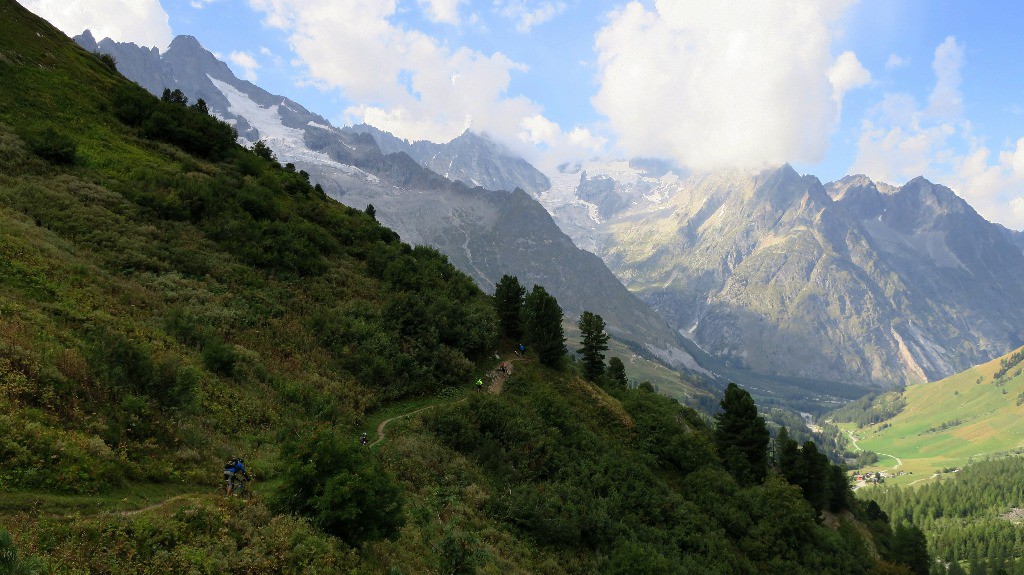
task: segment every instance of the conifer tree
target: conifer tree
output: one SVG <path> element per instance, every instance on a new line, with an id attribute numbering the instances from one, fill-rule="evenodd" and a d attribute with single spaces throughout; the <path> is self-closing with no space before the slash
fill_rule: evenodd
<path id="1" fill-rule="evenodd" d="M 583 371 L 584 377 L 590 381 L 595 381 L 603 375 L 605 370 L 604 360 L 605 356 L 603 352 L 608 350 L 609 335 L 605 331 L 605 323 L 601 316 L 588 311 L 584 311 L 578 325 L 582 335 L 581 348 L 577 351 L 582 355 Z"/>
<path id="2" fill-rule="evenodd" d="M 516 276 L 505 274 L 496 285 L 494 297 L 495 305 L 502 331 L 508 338 L 517 339 L 522 336 L 522 318 L 524 299 L 526 292 L 525 288 L 521 286 Z"/>
<path id="3" fill-rule="evenodd" d="M 628 380 L 623 362 L 617 357 L 610 357 L 608 364 L 608 368 L 605 377 L 608 387 L 619 389 L 626 389 L 628 386 Z"/>
<path id="4" fill-rule="evenodd" d="M 791 484 L 796 484 L 795 479 L 799 473 L 800 461 L 799 444 L 789 436 L 787 427 L 782 426 L 775 440 L 775 454 L 776 460 L 780 474 Z"/>
<path id="5" fill-rule="evenodd" d="M 564 332 L 562 326 L 563 313 L 555 298 L 546 292 L 543 286 L 535 285 L 524 301 L 524 331 L 527 342 L 536 352 L 541 363 L 557 368 L 566 352 Z"/>
<path id="6" fill-rule="evenodd" d="M 767 449 L 770 438 L 764 418 L 759 416 L 754 401 L 748 392 L 740 388 L 734 383 L 730 382 L 720 403 L 722 411 L 716 415 L 715 441 L 725 467 L 742 486 L 760 483 L 766 477 L 768 464 Z"/>

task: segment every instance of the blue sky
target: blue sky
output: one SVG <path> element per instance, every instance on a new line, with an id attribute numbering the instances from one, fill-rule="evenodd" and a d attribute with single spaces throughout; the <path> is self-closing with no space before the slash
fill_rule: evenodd
<path id="1" fill-rule="evenodd" d="M 230 65 L 237 75 L 299 102 L 338 125 L 366 121 L 406 138 L 446 141 L 468 128 L 486 133 L 545 170 L 567 160 L 596 156 L 659 156 L 694 169 L 755 168 L 787 162 L 826 181 L 857 172 L 898 185 L 920 174 L 952 188 L 987 218 L 1016 229 L 1024 228 L 1024 49 L 1019 31 L 1024 5 L 1010 1 L 892 0 L 654 0 L 629 2 L 606 0 L 24 0 L 26 5 L 72 35 L 88 27 L 101 36 L 164 48 L 174 34 L 191 34 Z"/>

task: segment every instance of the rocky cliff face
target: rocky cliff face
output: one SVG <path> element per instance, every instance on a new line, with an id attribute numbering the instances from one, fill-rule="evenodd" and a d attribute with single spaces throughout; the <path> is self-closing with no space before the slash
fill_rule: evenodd
<path id="1" fill-rule="evenodd" d="M 1024 339 L 1024 258 L 1007 231 L 984 220 L 951 190 L 919 178 L 897 189 L 858 175 L 824 186 L 814 177 L 800 176 L 788 166 L 755 174 L 655 174 L 624 163 L 594 164 L 564 170 L 541 199 L 580 244 L 593 247 L 612 270 L 674 327 L 726 363 L 763 374 L 892 386 L 944 377 L 1018 347 Z"/>
<path id="2" fill-rule="evenodd" d="M 443 144 L 426 141 L 411 142 L 397 138 L 391 134 L 364 124 L 344 128 L 345 132 L 371 134 L 378 143 L 384 153 L 404 152 L 425 167 L 453 181 L 460 181 L 470 187 L 479 186 L 489 190 L 503 190 L 510 191 L 518 188 L 535 195 L 550 188 L 550 181 L 546 176 L 524 160 L 504 150 L 488 138 L 467 131 L 450 142 Z"/>
<path id="3" fill-rule="evenodd" d="M 180 89 L 193 101 L 202 97 L 214 114 L 236 125 L 243 143 L 265 140 L 282 163 L 291 163 L 310 174 L 334 198 L 360 210 L 373 203 L 378 219 L 410 243 L 435 247 L 489 291 L 504 273 L 516 275 L 527 288 L 539 283 L 557 298 L 569 320 L 586 309 L 602 316 L 615 337 L 633 343 L 677 367 L 700 368 L 680 345 L 680 338 L 649 306 L 627 290 L 597 257 L 577 248 L 533 197 L 523 191 L 495 192 L 453 181 L 421 165 L 406 152 L 433 159 L 424 163 L 435 166 L 447 164 L 449 176 L 461 177 L 499 189 L 515 189 L 507 184 L 526 182 L 534 190 L 546 189 L 547 179 L 525 161 L 507 156 L 486 139 L 467 133 L 444 145 L 421 142 L 411 144 L 369 127 L 342 130 L 294 102 L 239 79 L 192 37 L 176 37 L 166 53 L 105 40 L 97 44 L 88 32 L 74 39 L 87 50 L 113 54 L 122 73 L 157 95 L 165 88 Z"/>

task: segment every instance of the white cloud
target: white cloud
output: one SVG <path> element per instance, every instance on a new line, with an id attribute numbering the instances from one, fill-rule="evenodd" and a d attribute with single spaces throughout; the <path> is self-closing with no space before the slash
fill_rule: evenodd
<path id="1" fill-rule="evenodd" d="M 551 20 L 566 10 L 568 6 L 563 2 L 529 2 L 525 0 L 496 0 L 495 4 L 499 7 L 500 14 L 516 23 L 516 30 L 520 33 L 529 33 L 534 26 L 539 25 Z"/>
<path id="2" fill-rule="evenodd" d="M 962 97 L 960 86 L 962 79 L 961 69 L 964 63 L 964 50 L 962 45 L 958 44 L 953 36 L 949 36 L 936 50 L 933 66 L 937 81 L 929 100 L 929 114 L 945 117 L 954 117 L 959 115 L 963 112 Z"/>
<path id="3" fill-rule="evenodd" d="M 431 21 L 441 23 L 456 25 L 460 24 L 459 6 L 468 0 L 418 0 L 419 4 L 424 10 Z"/>
<path id="4" fill-rule="evenodd" d="M 486 133 L 500 143 L 531 161 L 540 161 L 540 154 L 557 153 L 560 145 L 570 143 L 567 137 L 540 137 L 551 147 L 538 150 L 532 138 L 533 131 L 524 128 L 543 114 L 541 106 L 525 97 L 507 94 L 513 73 L 525 73 L 528 68 L 500 53 L 487 54 L 466 48 L 450 48 L 447 44 L 419 31 L 400 26 L 391 21 L 398 8 L 396 0 L 249 0 L 252 6 L 266 14 L 266 23 L 288 32 L 290 46 L 308 72 L 309 81 L 326 90 L 339 90 L 353 105 L 346 110 L 345 122 L 364 121 L 403 138 L 447 142 L 469 128 L 478 133 Z"/>
<path id="5" fill-rule="evenodd" d="M 1016 229 L 1024 229 L 1024 136 L 997 154 L 972 135 L 970 123 L 964 116 L 961 88 L 964 47 L 950 36 L 936 49 L 933 64 L 936 81 L 925 108 L 907 93 L 887 94 L 882 101 L 871 110 L 863 122 L 856 160 L 850 172 L 866 174 L 874 179 L 897 184 L 922 175 L 933 181 L 947 185 L 967 201 L 985 218 Z"/>
<path id="6" fill-rule="evenodd" d="M 700 169 L 752 167 L 789 162 L 815 162 L 826 151 L 828 136 L 838 123 L 839 103 L 833 99 L 870 77 L 852 53 L 835 61 L 830 53 L 834 29 L 853 0 L 739 0 L 727 3 L 698 0 L 656 0 L 652 10 L 635 1 L 609 15 L 609 22 L 596 37 L 600 90 L 592 100 L 597 110 L 606 116 L 625 153 L 637 156 L 670 157 L 683 166 Z M 833 71 L 837 85 L 828 80 Z"/>
<path id="7" fill-rule="evenodd" d="M 886 70 L 893 70 L 907 66 L 909 64 L 909 60 L 906 59 L 894 53 L 890 54 L 884 66 Z"/>
<path id="8" fill-rule="evenodd" d="M 233 51 L 229 56 L 229 61 L 236 65 L 244 70 L 244 76 L 247 81 L 254 82 L 257 80 L 256 70 L 260 68 L 260 65 L 253 56 L 245 52 L 237 51 Z"/>
<path id="9" fill-rule="evenodd" d="M 173 37 L 169 23 L 168 15 L 157 0 L 22 0 L 22 4 L 29 10 L 46 19 L 69 36 L 75 36 L 89 28 L 97 40 L 109 37 L 115 41 L 130 42 L 143 46 L 166 49 Z"/>
<path id="10" fill-rule="evenodd" d="M 827 76 L 832 86 L 832 98 L 841 113 L 841 106 L 844 95 L 850 90 L 866 85 L 871 81 L 871 73 L 863 67 L 853 52 L 847 51 L 841 54 L 827 72 Z"/>

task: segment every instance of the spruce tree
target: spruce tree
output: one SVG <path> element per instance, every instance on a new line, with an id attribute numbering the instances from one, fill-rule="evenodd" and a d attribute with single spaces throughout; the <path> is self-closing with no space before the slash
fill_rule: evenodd
<path id="1" fill-rule="evenodd" d="M 624 389 L 628 388 L 628 380 L 623 362 L 617 357 L 612 357 L 609 359 L 607 372 L 605 378 L 608 387 L 619 389 Z"/>
<path id="2" fill-rule="evenodd" d="M 535 285 L 524 301 L 524 325 L 525 337 L 529 346 L 536 352 L 541 363 L 553 367 L 559 366 L 566 352 L 564 332 L 562 326 L 563 313 L 555 298 L 546 292 L 542 286 Z"/>
<path id="3" fill-rule="evenodd" d="M 775 440 L 775 456 L 780 474 L 790 483 L 795 485 L 800 469 L 800 459 L 799 444 L 791 438 L 786 427 L 782 426 Z"/>
<path id="4" fill-rule="evenodd" d="M 524 299 L 526 292 L 525 288 L 521 286 L 516 276 L 505 274 L 496 285 L 494 297 L 495 305 L 502 331 L 504 335 L 512 339 L 519 339 L 522 335 L 522 318 Z"/>
<path id="5" fill-rule="evenodd" d="M 581 348 L 577 351 L 582 355 L 583 371 L 584 377 L 590 381 L 595 381 L 605 373 L 604 352 L 608 350 L 609 335 L 605 331 L 605 323 L 600 316 L 584 310 L 578 325 L 582 335 Z"/>
<path id="6" fill-rule="evenodd" d="M 770 438 L 764 419 L 759 416 L 754 401 L 748 392 L 740 388 L 734 383 L 730 382 L 720 403 L 722 411 L 716 415 L 715 442 L 726 468 L 739 484 L 745 486 L 762 482 L 767 473 L 768 463 L 767 448 Z"/>

